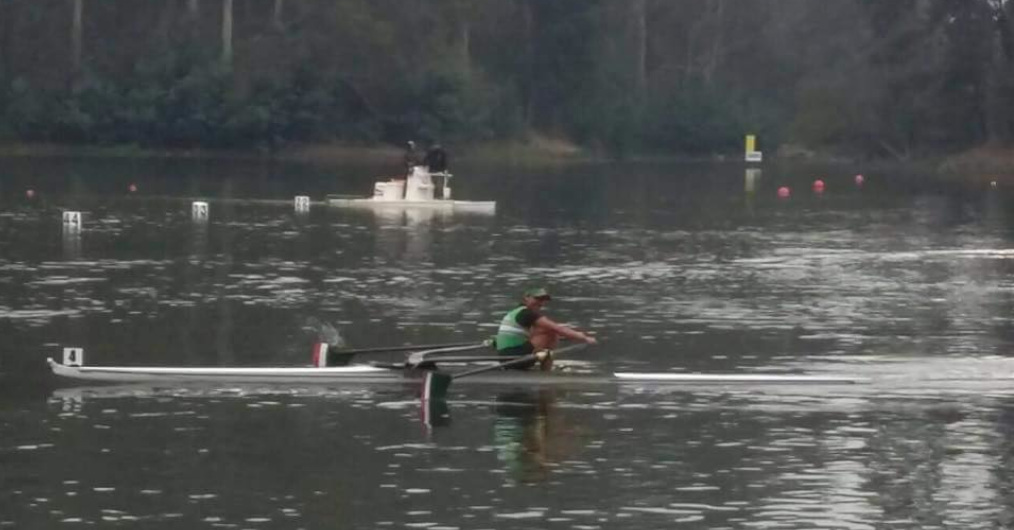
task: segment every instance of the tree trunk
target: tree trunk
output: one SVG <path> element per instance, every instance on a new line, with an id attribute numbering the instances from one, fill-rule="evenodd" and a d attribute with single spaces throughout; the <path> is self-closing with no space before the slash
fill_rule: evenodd
<path id="1" fill-rule="evenodd" d="M 275 0 L 274 5 L 273 13 L 272 24 L 275 29 L 279 31 L 283 29 L 283 21 L 282 17 L 284 9 L 284 0 Z"/>
<path id="2" fill-rule="evenodd" d="M 7 77 L 10 73 L 10 62 L 12 55 L 12 43 L 14 39 L 12 38 L 13 24 L 12 20 L 13 14 L 13 10 L 8 7 L 8 2 L 0 0 L 0 83 L 7 83 Z"/>
<path id="3" fill-rule="evenodd" d="M 458 48 L 459 58 L 462 68 L 466 75 L 471 76 L 472 67 L 471 54 L 470 45 L 470 25 L 469 21 L 463 12 L 461 18 L 459 25 Z"/>
<path id="4" fill-rule="evenodd" d="M 1009 13 L 1005 10 L 1010 9 L 1014 10 L 1014 7 L 1008 8 L 1004 6 L 999 6 L 996 11 L 996 18 L 999 52 L 999 56 L 1003 63 L 1010 65 L 1014 65 L 1014 24 Z"/>
<path id="5" fill-rule="evenodd" d="M 724 46 L 723 30 L 724 26 L 724 0 L 711 0 L 710 4 L 714 6 L 713 16 L 714 16 L 711 35 L 711 46 L 707 54 L 706 62 L 703 68 L 703 78 L 707 84 L 711 84 L 718 69 L 723 52 Z"/>
<path id="6" fill-rule="evenodd" d="M 638 97 L 643 96 L 646 85 L 647 59 L 647 23 L 646 0 L 630 0 L 630 6 L 633 20 L 632 37 L 633 42 L 634 72 L 634 85 Z"/>
<path id="7" fill-rule="evenodd" d="M 1004 144 L 1010 141 L 1013 135 L 1011 112 L 1014 112 L 1014 39 L 1011 21 L 1007 16 L 1003 6 L 998 6 L 996 13 L 996 27 L 992 41 L 992 57 L 988 65 L 984 109 L 988 144 Z"/>
<path id="8" fill-rule="evenodd" d="M 76 88 L 79 84 L 81 79 L 82 65 L 83 6 L 84 0 L 73 0 L 73 9 L 71 33 L 71 76 L 70 83 L 72 88 Z"/>
<path id="9" fill-rule="evenodd" d="M 224 67 L 231 68 L 232 62 L 233 51 L 232 47 L 233 43 L 233 0 L 222 0 L 222 24 L 221 33 L 222 47 L 221 60 Z"/>
<path id="10" fill-rule="evenodd" d="M 532 4 L 533 0 L 521 2 L 522 33 L 521 37 L 524 43 L 525 55 L 525 74 L 522 82 L 524 86 L 521 87 L 523 100 L 523 118 L 526 129 L 531 129 L 533 125 L 535 98 L 535 84 L 534 75 L 535 47 L 534 18 Z"/>
<path id="11" fill-rule="evenodd" d="M 200 0 L 187 0 L 186 3 L 185 13 L 186 25 L 186 32 L 192 41 L 196 41 L 200 34 L 199 27 L 200 29 L 200 3 L 199 5 Z"/>

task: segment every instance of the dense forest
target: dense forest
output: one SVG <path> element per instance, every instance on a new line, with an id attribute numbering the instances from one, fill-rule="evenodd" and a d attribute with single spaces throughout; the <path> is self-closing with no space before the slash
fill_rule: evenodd
<path id="1" fill-rule="evenodd" d="M 1014 3 L 1001 0 L 151 0 L 0 0 L 0 142 L 224 148 L 275 150 L 288 145 L 335 141 L 359 144 L 400 143 L 409 138 L 459 143 L 516 140 L 535 134 L 563 138 L 602 153 L 710 154 L 741 151 L 743 134 L 759 133 L 764 148 L 897 158 L 1009 143 L 1014 131 Z"/>

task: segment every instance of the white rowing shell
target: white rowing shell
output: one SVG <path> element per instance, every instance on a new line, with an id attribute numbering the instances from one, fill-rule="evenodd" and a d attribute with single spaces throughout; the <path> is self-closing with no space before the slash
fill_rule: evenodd
<path id="1" fill-rule="evenodd" d="M 388 369 L 364 365 L 319 368 L 315 367 L 137 367 L 67 366 L 48 358 L 49 364 L 54 374 L 68 378 L 103 381 L 199 380 L 231 380 L 256 382 L 269 381 L 304 381 L 339 380 L 345 378 L 369 379 L 375 377 L 389 379 L 398 373 Z"/>
<path id="2" fill-rule="evenodd" d="M 53 373 L 59 376 L 83 380 L 131 382 L 152 381 L 223 381 L 246 382 L 334 382 L 341 381 L 372 382 L 409 380 L 403 371 L 366 365 L 333 367 L 161 367 L 69 366 L 47 359 Z M 865 381 L 854 378 L 795 375 L 737 374 L 615 373 L 612 378 L 572 376 L 540 372 L 499 372 L 494 376 L 473 378 L 487 382 L 557 384 L 625 382 L 663 385 L 670 384 L 848 384 Z"/>
<path id="3" fill-rule="evenodd" d="M 676 373 L 643 373 L 619 372 L 613 374 L 617 379 L 622 381 L 664 384 L 664 383 L 705 384 L 739 383 L 750 384 L 769 384 L 792 383 L 817 384 L 849 384 L 865 382 L 864 378 L 855 378 L 824 376 L 762 374 L 698 374 Z"/>

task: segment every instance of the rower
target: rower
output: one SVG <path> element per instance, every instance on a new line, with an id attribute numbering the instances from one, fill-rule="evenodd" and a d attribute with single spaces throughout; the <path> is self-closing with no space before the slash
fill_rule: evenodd
<path id="1" fill-rule="evenodd" d="M 543 306 L 552 299 L 547 290 L 543 288 L 534 288 L 524 292 L 521 304 L 507 313 L 501 321 L 495 340 L 496 347 L 500 355 L 507 357 L 517 357 L 536 354 L 537 359 L 526 365 L 517 368 L 527 369 L 538 362 L 544 370 L 550 368 L 552 363 L 552 351 L 556 346 L 560 337 L 595 345 L 598 341 L 588 334 L 558 323 L 541 314 Z"/>

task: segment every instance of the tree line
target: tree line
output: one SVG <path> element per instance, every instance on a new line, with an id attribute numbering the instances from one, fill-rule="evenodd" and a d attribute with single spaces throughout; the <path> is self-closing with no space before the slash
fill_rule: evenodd
<path id="1" fill-rule="evenodd" d="M 707 154 L 740 152 L 744 133 L 759 134 L 766 150 L 781 146 L 860 156 L 902 158 L 1009 142 L 1014 132 L 1014 7 L 1006 0 L 153 0 L 0 0 L 0 141 L 183 148 L 200 147 L 274 150 L 293 144 L 336 141 L 367 144 L 400 143 L 409 138 L 458 143 L 521 139 L 533 133 L 565 138 L 592 149 L 613 154 Z"/>

